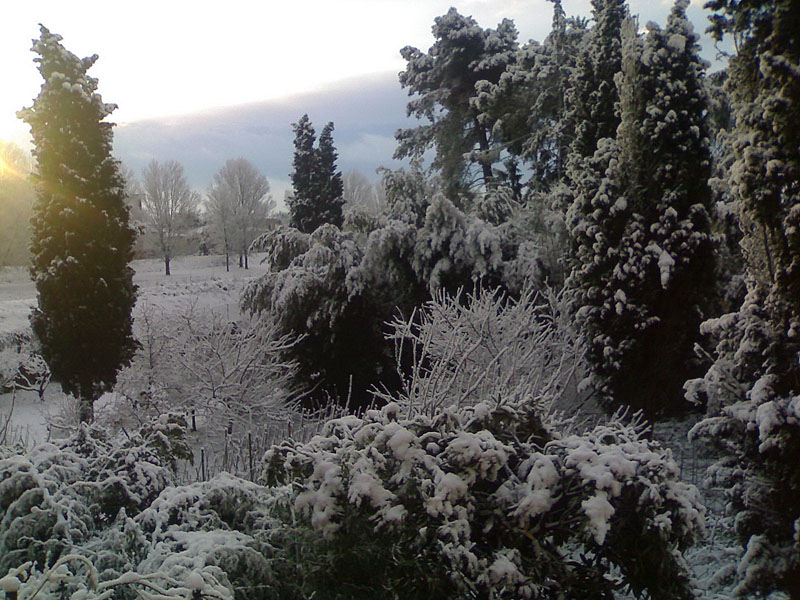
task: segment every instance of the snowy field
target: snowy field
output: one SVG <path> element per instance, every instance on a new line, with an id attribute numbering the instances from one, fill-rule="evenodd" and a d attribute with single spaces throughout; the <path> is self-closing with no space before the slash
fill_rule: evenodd
<path id="1" fill-rule="evenodd" d="M 224 256 L 196 256 L 176 257 L 171 263 L 172 276 L 165 276 L 163 262 L 157 259 L 137 260 L 132 263 L 135 273 L 134 281 L 139 286 L 139 296 L 133 313 L 140 316 L 143 310 L 153 310 L 158 314 L 178 314 L 193 308 L 213 311 L 228 320 L 239 315 L 238 300 L 245 282 L 264 273 L 259 254 L 251 257 L 249 270 L 239 269 L 232 260 L 231 272 L 226 272 Z M 20 391 L 15 394 L 0 394 L 0 428 L 4 426 L 10 414 L 8 426 L 12 433 L 11 438 L 29 445 L 59 435 L 52 425 L 70 418 L 62 413 L 71 409 L 57 384 L 50 383 L 41 401 L 35 392 Z M 0 349 L 17 347 L 19 341 L 30 338 L 29 314 L 36 301 L 36 291 L 26 269 L 21 267 L 0 268 Z M 97 403 L 96 410 L 101 413 L 111 399 L 106 397 Z"/>

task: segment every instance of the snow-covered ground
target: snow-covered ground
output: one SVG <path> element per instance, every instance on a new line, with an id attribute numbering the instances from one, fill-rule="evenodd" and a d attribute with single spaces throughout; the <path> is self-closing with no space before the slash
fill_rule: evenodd
<path id="1" fill-rule="evenodd" d="M 135 271 L 134 281 L 140 289 L 134 315 L 148 308 L 159 313 L 178 313 L 192 307 L 215 311 L 229 319 L 239 315 L 238 302 L 241 291 L 247 281 L 264 273 L 264 268 L 260 263 L 260 255 L 251 256 L 249 270 L 240 269 L 233 260 L 230 271 L 226 272 L 224 256 L 196 256 L 176 257 L 171 263 L 172 276 L 165 276 L 163 262 L 157 259 L 135 260 L 132 265 Z M 0 394 L 0 431 L 9 417 L 10 438 L 30 444 L 58 435 L 57 426 L 63 412 L 70 410 L 69 404 L 57 384 L 50 383 L 41 401 L 35 392 L 19 391 L 14 394 Z M 16 346 L 16 341 L 31 337 L 28 317 L 36 301 L 36 291 L 26 269 L 21 267 L 0 268 L 0 349 Z M 106 397 L 97 403 L 96 410 L 101 412 L 105 404 L 114 400 Z"/>

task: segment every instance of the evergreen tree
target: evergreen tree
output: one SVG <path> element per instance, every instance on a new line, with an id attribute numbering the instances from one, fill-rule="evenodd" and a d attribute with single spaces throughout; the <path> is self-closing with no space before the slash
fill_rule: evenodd
<path id="1" fill-rule="evenodd" d="M 31 317 L 32 328 L 41 345 L 41 352 L 65 392 L 77 396 L 81 403 L 81 421 L 92 421 L 93 401 L 114 386 L 118 370 L 129 362 L 135 350 L 131 313 L 136 295 L 130 264 L 135 233 L 130 227 L 119 163 L 111 156 L 113 124 L 103 121 L 117 106 L 104 103 L 97 91 L 97 80 L 86 74 L 98 56 L 80 59 L 62 46 L 60 37 L 41 25 L 41 35 L 32 47 L 44 84 L 32 107 L 21 110 L 19 115 L 31 128 L 39 170 L 37 175 L 38 193 L 32 225 L 33 232 L 31 273 L 37 287 L 38 305 Z"/>
<path id="2" fill-rule="evenodd" d="M 711 161 L 706 119 L 707 107 L 698 40 L 685 16 L 686 0 L 677 0 L 664 31 L 652 23 L 645 38 L 638 38 L 634 19 L 625 26 L 622 71 L 618 79 L 621 121 L 615 143 L 603 141 L 592 159 L 595 173 L 583 176 L 590 183 L 580 191 L 570 213 L 570 228 L 578 250 L 578 265 L 571 276 L 589 342 L 589 356 L 597 386 L 606 399 L 645 410 L 649 417 L 678 408 L 683 382 L 692 371 L 692 352 L 713 278 L 714 267 L 709 226 L 710 193 L 708 182 Z"/>
<path id="3" fill-rule="evenodd" d="M 736 529 L 747 549 L 737 570 L 745 576 L 736 591 L 743 596 L 763 595 L 779 590 L 800 598 L 800 473 L 796 463 L 800 445 L 798 399 L 800 395 L 800 52 L 797 35 L 800 28 L 800 4 L 795 0 L 777 0 L 773 2 L 714 0 L 706 5 L 717 13 L 712 17 L 711 33 L 718 39 L 728 34 L 736 39 L 737 54 L 730 59 L 729 71 L 736 125 L 732 142 L 735 159 L 730 171 L 730 187 L 736 198 L 745 251 L 747 294 L 740 310 L 703 326 L 717 335 L 717 359 L 703 379 L 687 383 L 688 392 L 707 403 L 710 418 L 697 430 L 722 443 L 731 455 L 725 465 L 736 464 L 730 502 L 737 512 Z"/>
<path id="4" fill-rule="evenodd" d="M 621 29 L 628 12 L 626 0 L 592 0 L 592 11 L 595 24 L 592 29 L 585 48 L 579 55 L 566 99 L 571 127 L 575 130 L 571 150 L 576 163 L 573 168 L 581 170 L 580 159 L 590 157 L 597 148 L 599 139 L 615 137 L 620 118 L 618 107 L 619 98 L 614 79 L 622 66 L 622 52 Z"/>
<path id="5" fill-rule="evenodd" d="M 333 123 L 328 123 L 324 128 L 319 141 L 319 146 L 315 148 L 315 131 L 309 120 L 308 115 L 303 115 L 297 123 L 292 126 L 295 134 L 293 164 L 293 171 L 290 175 L 293 187 L 293 194 L 287 198 L 291 225 L 305 233 L 311 233 L 323 224 L 328 223 L 341 227 L 342 223 L 343 190 L 342 177 L 336 166 L 337 154 L 332 140 Z"/>
<path id="6" fill-rule="evenodd" d="M 334 124 L 330 122 L 324 126 L 319 138 L 317 150 L 315 154 L 316 160 L 316 193 L 318 200 L 318 208 L 322 222 L 331 223 L 341 228 L 343 220 L 342 213 L 342 208 L 344 204 L 343 189 L 343 181 L 341 172 L 337 170 L 336 162 L 338 155 L 333 143 L 333 136 Z"/>
<path id="7" fill-rule="evenodd" d="M 401 54 L 407 62 L 406 70 L 400 73 L 400 84 L 417 97 L 406 106 L 408 115 L 427 120 L 428 124 L 396 131 L 395 137 L 399 141 L 394 158 L 421 158 L 428 149 L 435 148 L 436 155 L 431 166 L 441 173 L 447 195 L 454 201 L 459 201 L 459 196 L 468 194 L 471 186 L 478 181 L 488 186 L 494 179 L 492 167 L 499 157 L 499 147 L 493 133 L 493 123 L 486 120 L 474 102 L 478 94 L 476 85 L 496 84 L 517 53 L 517 32 L 512 21 L 504 19 L 495 30 L 481 28 L 474 19 L 460 15 L 454 7 L 444 15 L 436 18 L 432 30 L 435 42 L 426 54 L 411 46 L 402 49 Z M 478 173 L 469 172 L 474 166 Z"/>
<path id="8" fill-rule="evenodd" d="M 506 159 L 506 171 L 494 167 L 494 172 L 513 187 L 514 161 L 521 160 L 530 172 L 529 190 L 545 191 L 563 179 L 565 164 L 573 134 L 569 127 L 571 123 L 565 117 L 565 99 L 578 55 L 587 33 L 585 20 L 566 17 L 560 0 L 554 0 L 552 30 L 542 44 L 532 41 L 522 47 L 501 76 L 496 86 L 483 81 L 472 104 L 480 109 L 479 120 L 494 123 L 493 134 L 512 159 Z"/>

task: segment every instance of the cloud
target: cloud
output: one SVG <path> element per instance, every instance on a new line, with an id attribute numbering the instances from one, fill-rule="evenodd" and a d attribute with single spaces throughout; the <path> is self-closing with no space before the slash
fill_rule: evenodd
<path id="1" fill-rule="evenodd" d="M 315 92 L 293 96 L 285 99 L 255 103 L 165 119 L 152 119 L 118 126 L 115 135 L 115 154 L 130 168 L 139 174 L 150 159 L 166 160 L 173 159 L 183 164 L 190 183 L 196 190 L 205 190 L 215 173 L 228 159 L 241 156 L 250 161 L 272 181 L 275 199 L 283 198 L 279 181 L 288 183 L 293 150 L 293 133 L 290 125 L 307 112 L 318 134 L 327 121 L 335 122 L 334 141 L 339 153 L 339 166 L 342 171 L 358 170 L 368 177 L 375 177 L 375 169 L 380 166 L 399 166 L 392 158 L 395 130 L 409 125 L 404 109 L 409 97 L 400 87 L 395 73 L 382 73 L 364 77 L 346 80 Z"/>

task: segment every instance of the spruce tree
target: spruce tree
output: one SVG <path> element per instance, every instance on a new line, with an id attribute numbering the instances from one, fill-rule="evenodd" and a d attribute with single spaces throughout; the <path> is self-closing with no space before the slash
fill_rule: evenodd
<path id="1" fill-rule="evenodd" d="M 130 226 L 119 163 L 112 156 L 112 124 L 103 121 L 117 106 L 104 103 L 97 91 L 97 80 L 86 74 L 98 56 L 80 59 L 62 46 L 60 37 L 41 25 L 41 35 L 31 48 L 39 57 L 34 59 L 44 80 L 41 90 L 31 107 L 21 110 L 18 114 L 31 128 L 38 168 L 35 212 L 32 222 L 33 236 L 31 273 L 37 289 L 38 303 L 31 316 L 32 328 L 41 345 L 41 352 L 64 391 L 80 399 L 80 419 L 85 422 L 93 419 L 93 402 L 115 384 L 118 370 L 129 362 L 135 350 L 131 313 L 136 295 L 130 264 L 135 234 Z"/>
<path id="2" fill-rule="evenodd" d="M 645 410 L 649 417 L 678 409 L 682 403 L 682 384 L 692 372 L 693 347 L 713 280 L 714 265 L 709 227 L 710 191 L 708 185 L 711 160 L 706 120 L 707 106 L 703 82 L 703 68 L 696 36 L 685 16 L 686 0 L 677 0 L 664 31 L 652 23 L 645 38 L 637 37 L 635 20 L 629 20 L 625 28 L 622 69 L 618 79 L 621 121 L 615 143 L 603 142 L 593 158 L 595 183 L 590 172 L 583 178 L 591 184 L 580 192 L 570 214 L 570 225 L 580 258 L 572 277 L 589 345 L 589 356 L 597 386 L 608 401 Z"/>
<path id="3" fill-rule="evenodd" d="M 315 132 L 307 115 L 303 115 L 296 124 L 292 125 L 295 134 L 293 164 L 293 171 L 290 175 L 293 187 L 293 193 L 287 200 L 292 226 L 305 233 L 311 233 L 323 224 L 328 223 L 341 227 L 342 223 L 343 189 L 342 177 L 336 166 L 337 153 L 333 144 L 332 132 L 334 128 L 333 123 L 328 123 L 324 128 L 319 141 L 319 146 L 315 148 Z"/>

